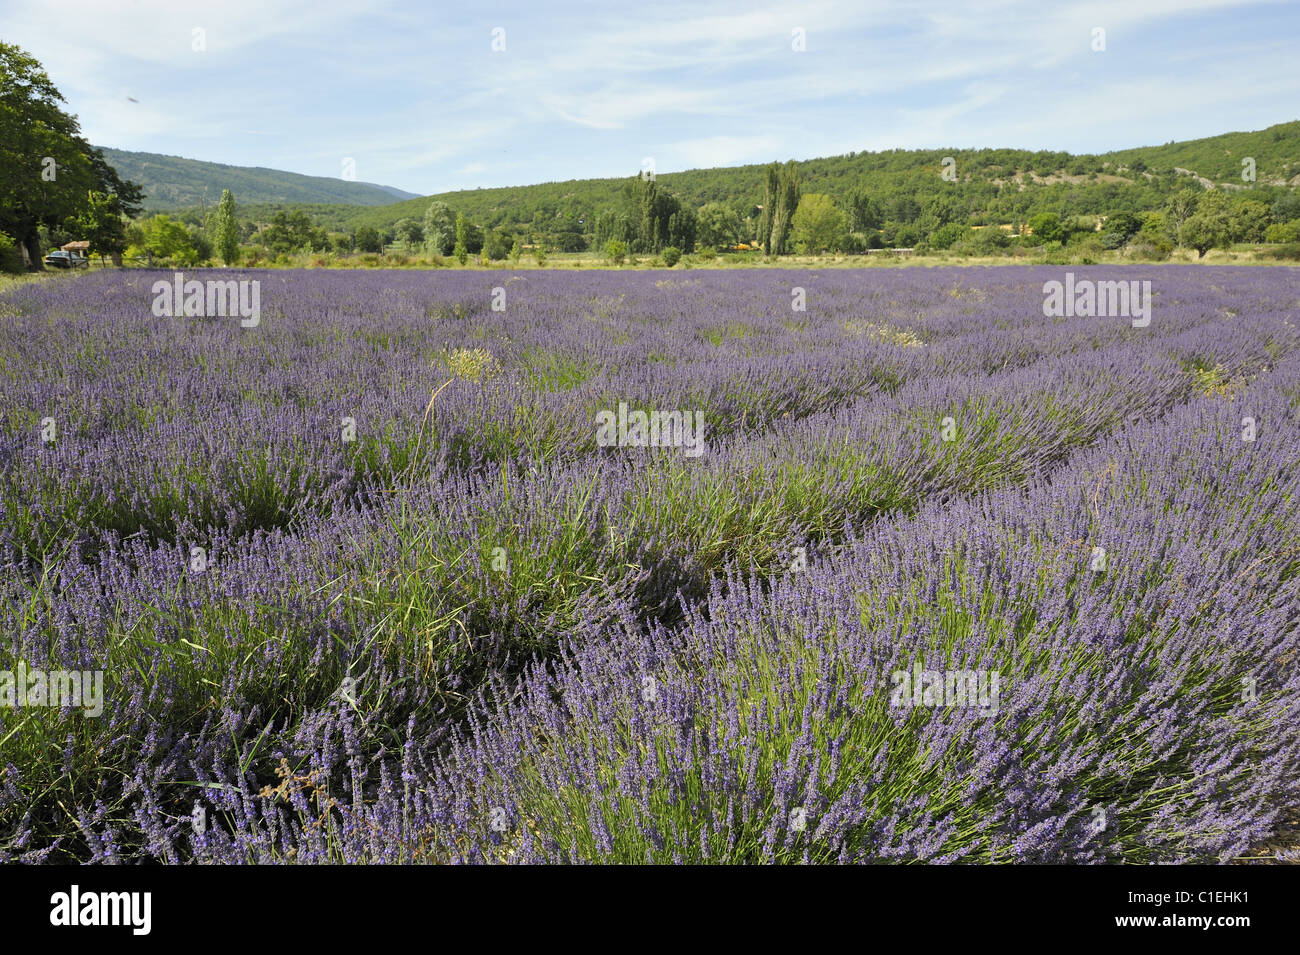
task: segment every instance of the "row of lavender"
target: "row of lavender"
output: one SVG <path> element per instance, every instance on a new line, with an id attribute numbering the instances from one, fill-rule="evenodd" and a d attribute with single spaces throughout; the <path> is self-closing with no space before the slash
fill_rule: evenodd
<path id="1" fill-rule="evenodd" d="M 1300 805 L 1300 677 L 1295 664 L 1300 634 L 1300 360 L 1292 358 L 1240 398 L 1259 413 L 1257 440 L 1244 441 L 1238 409 L 1215 399 L 1198 398 L 1160 421 L 1136 423 L 1071 459 L 1067 472 L 1036 478 L 1026 487 L 926 505 L 908 519 L 872 524 L 835 555 L 772 581 L 729 574 L 678 628 L 644 627 L 632 618 L 573 634 L 554 669 L 536 665 L 520 683 L 499 681 L 449 745 L 431 746 L 412 727 L 386 763 L 358 759 L 366 727 L 355 713 L 342 713 L 323 734 L 311 759 L 259 796 L 229 770 L 205 780 L 216 788 L 203 805 L 230 825 L 201 835 L 151 816 L 153 842 L 163 857 L 239 861 L 687 862 L 876 861 L 1162 862 L 1236 858 L 1271 834 L 1279 818 Z M 920 673 L 979 675 L 965 701 L 921 691 Z M 345 786 L 330 792 L 323 782 L 342 764 L 352 772 Z"/>
<path id="2" fill-rule="evenodd" d="M 8 333 L 0 353 L 0 465 L 5 509 L 0 554 L 33 559 L 74 539 L 87 551 L 99 529 L 169 541 L 214 527 L 238 535 L 334 510 L 443 467 L 466 473 L 496 461 L 577 460 L 596 452 L 596 415 L 626 405 L 702 413 L 708 439 L 762 432 L 774 424 L 841 408 L 916 382 L 952 382 L 1083 355 L 1149 356 L 1248 371 L 1271 356 L 1264 341 L 1288 306 L 1284 284 L 1252 294 L 1250 316 L 1264 332 L 1245 337 L 1224 320 L 1240 306 L 1217 274 L 1186 274 L 1157 285 L 1158 322 L 1142 330 L 1116 318 L 1044 318 L 1041 270 L 1021 270 L 984 287 L 955 272 L 894 274 L 868 280 L 794 272 L 665 282 L 652 276 L 454 275 L 445 278 L 315 275 L 292 286 L 282 273 L 250 273 L 266 284 L 264 320 L 247 330 L 235 319 L 155 318 L 149 311 L 150 275 L 117 282 L 107 275 L 9 296 L 5 310 Z M 805 311 L 794 311 L 791 289 L 803 290 Z M 428 396 L 450 380 L 431 407 Z"/>
<path id="3" fill-rule="evenodd" d="M 22 758 L 5 766 L 0 812 L 12 826 L 11 850 L 187 858 L 190 805 L 199 794 L 213 812 L 239 806 L 283 764 L 287 775 L 259 806 L 282 798 L 337 824 L 338 799 L 407 791 L 406 818 L 434 811 L 410 794 L 430 787 L 429 771 L 407 769 L 399 789 L 379 780 L 400 748 L 409 762 L 444 751 L 477 685 L 513 672 L 535 651 L 597 646 L 698 614 L 711 587 L 737 565 L 772 573 L 860 532 L 870 520 L 1044 474 L 1127 421 L 1157 419 L 1202 388 L 1262 374 L 1296 345 L 1290 286 L 1244 292 L 1240 278 L 1207 270 L 1172 281 L 1150 329 L 1108 319 L 1043 320 L 1040 274 L 1009 269 L 976 286 L 898 276 L 883 290 L 855 280 L 772 273 L 770 289 L 718 277 L 671 289 L 648 281 L 528 276 L 552 286 L 529 297 L 502 275 L 507 311 L 474 305 L 470 289 L 343 290 L 323 295 L 315 275 L 256 329 L 192 319 L 134 325 L 123 286 L 105 286 L 103 315 L 45 293 L 7 302 L 6 392 L 27 398 L 4 406 L 6 531 L 15 564 L 2 609 L 11 658 L 107 670 L 110 693 L 99 722 L 27 711 L 3 729 Z M 702 407 L 717 426 L 703 458 L 625 449 L 598 453 L 591 438 L 594 411 L 625 401 L 652 407 Z M 427 835 L 393 841 L 404 851 L 467 858 L 532 857 L 507 838 L 520 803 L 501 797 L 473 818 L 489 826 L 483 843 L 462 814 L 454 845 Z M 198 841 L 203 852 L 272 855 L 315 844 L 225 817 Z M 385 430 L 392 442 L 361 464 L 323 420 L 330 401 Z M 421 415 L 449 357 L 483 347 L 492 355 L 438 396 L 431 427 L 421 432 Z M 30 429 L 45 408 L 65 431 L 52 445 L 34 440 Z M 103 518 L 105 498 L 128 496 L 126 526 Z M 448 454 L 493 436 L 502 438 L 496 453 Z M 792 285 L 809 291 L 809 312 L 779 311 L 789 306 Z M 271 495 L 222 496 L 253 476 Z M 1243 414 L 1270 394 L 1258 388 L 1238 398 Z M 75 827 L 52 817 L 54 805 L 75 806 Z M 432 777 L 465 795 L 459 770 Z M 190 560 L 196 543 L 207 556 L 200 572 Z"/>

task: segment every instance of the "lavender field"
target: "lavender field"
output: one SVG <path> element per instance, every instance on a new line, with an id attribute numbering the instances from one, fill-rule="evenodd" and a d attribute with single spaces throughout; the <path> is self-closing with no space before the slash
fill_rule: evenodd
<path id="1" fill-rule="evenodd" d="M 17 287 L 0 298 L 0 669 L 102 673 L 101 712 L 67 703 L 0 706 L 0 861 L 522 863 L 1211 862 L 1258 858 L 1300 806 L 1300 295 L 1297 269 L 1075 266 L 1078 278 L 1151 280 L 1151 323 L 1138 328 L 1126 317 L 1045 317 L 1044 283 L 1064 280 L 1064 268 L 570 272 L 238 272 L 260 283 L 260 320 L 155 316 L 151 286 L 172 273 L 104 272 Z M 607 441 L 598 421 L 668 411 L 694 443 Z"/>

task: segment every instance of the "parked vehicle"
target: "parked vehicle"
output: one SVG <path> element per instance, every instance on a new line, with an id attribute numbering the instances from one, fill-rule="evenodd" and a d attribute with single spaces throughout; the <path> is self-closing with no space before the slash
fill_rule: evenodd
<path id="1" fill-rule="evenodd" d="M 56 250 L 48 254 L 44 260 L 45 265 L 61 268 L 75 268 L 89 265 L 89 260 L 76 252 Z"/>

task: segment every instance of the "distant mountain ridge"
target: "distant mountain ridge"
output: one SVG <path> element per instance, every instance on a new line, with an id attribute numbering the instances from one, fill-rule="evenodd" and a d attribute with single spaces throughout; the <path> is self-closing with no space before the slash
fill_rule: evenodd
<path id="1" fill-rule="evenodd" d="M 977 211 L 986 221 L 1012 222 L 1044 210 L 1072 214 L 1103 214 L 1159 208 L 1173 191 L 1199 183 L 1235 191 L 1250 187 L 1291 190 L 1300 187 L 1300 120 L 1265 128 L 1089 155 L 1005 148 L 900 149 L 798 160 L 802 192 L 828 194 L 848 212 L 854 191 L 870 191 L 884 204 L 881 217 L 915 222 L 926 199 L 942 193 L 952 198 L 951 216 L 960 221 Z M 590 232 L 598 214 L 617 205 L 622 190 L 637 171 L 624 178 L 581 179 L 508 187 L 481 188 L 420 196 L 381 186 L 105 149 L 106 156 L 122 176 L 147 186 L 153 168 L 130 165 L 130 156 L 219 170 L 231 185 L 242 216 L 268 220 L 276 209 L 296 205 L 326 229 L 348 232 L 364 226 L 384 230 L 405 217 L 420 223 L 431 201 L 441 201 L 479 226 L 533 232 Z M 746 218 L 763 199 L 764 164 L 662 172 L 656 180 L 690 207 L 721 201 Z M 366 189 L 369 200 L 288 198 L 283 183 L 300 181 L 328 191 Z M 197 221 L 198 194 L 189 202 L 151 198 L 149 210 L 186 208 L 191 221 Z M 939 178 L 942 162 L 951 156 L 955 162 L 957 181 L 948 184 Z M 1257 172 L 1257 182 L 1243 182 L 1244 160 Z M 220 198 L 220 186 L 209 185 L 209 204 Z M 281 191 L 268 199 L 261 185 L 278 185 Z M 250 174 L 248 185 L 239 185 L 232 174 Z"/>
<path id="2" fill-rule="evenodd" d="M 327 177 L 311 176 L 261 167 L 234 166 L 160 154 L 103 148 L 104 155 L 121 177 L 140 184 L 145 192 L 145 208 L 150 211 L 190 208 L 204 200 L 213 205 L 219 200 L 222 190 L 228 187 L 240 202 L 265 203 L 319 203 L 378 206 L 419 197 L 418 194 L 385 185 Z"/>

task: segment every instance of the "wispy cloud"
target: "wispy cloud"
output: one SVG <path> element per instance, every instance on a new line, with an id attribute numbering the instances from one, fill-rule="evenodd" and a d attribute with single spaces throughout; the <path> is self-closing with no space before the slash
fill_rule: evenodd
<path id="1" fill-rule="evenodd" d="M 1001 145 L 1091 152 L 1295 119 L 1298 79 L 1292 64 L 1300 10 L 1285 0 L 1109 0 L 1044 4 L 1041 0 L 814 2 L 800 4 L 668 2 L 629 7 L 489 2 L 437 13 L 394 0 L 363 4 L 322 0 L 307 7 L 278 0 L 225 0 L 219 5 L 139 0 L 114 6 L 71 0 L 51 6 L 0 0 L 4 36 L 41 59 L 94 143 L 240 164 L 274 166 L 317 175 L 339 175 L 342 157 L 355 158 L 358 178 L 421 191 L 632 173 L 651 154 L 661 171 L 880 148 Z M 1106 50 L 1093 50 L 1093 28 L 1105 29 Z M 504 49 L 493 50 L 493 28 L 503 29 Z"/>

